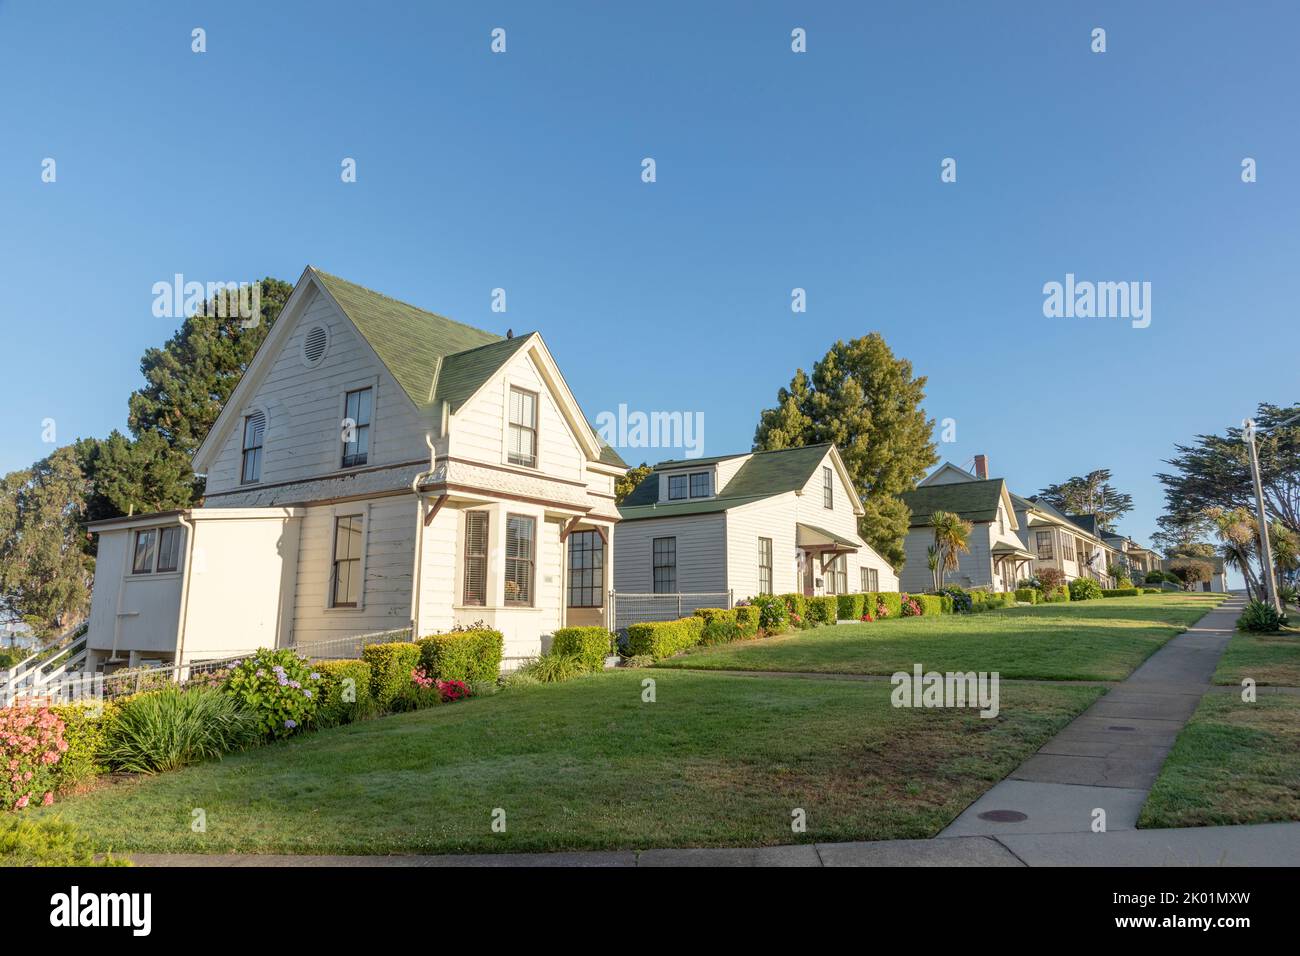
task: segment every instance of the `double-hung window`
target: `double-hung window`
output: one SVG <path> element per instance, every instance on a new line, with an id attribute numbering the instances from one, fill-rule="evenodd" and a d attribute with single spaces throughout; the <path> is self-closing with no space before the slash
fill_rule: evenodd
<path id="1" fill-rule="evenodd" d="M 845 555 L 840 555 L 831 561 L 827 568 L 826 579 L 826 593 L 837 595 L 847 593 L 847 559 Z"/>
<path id="2" fill-rule="evenodd" d="M 340 608 L 354 608 L 359 606 L 362 582 L 361 563 L 363 544 L 363 515 L 336 516 L 335 527 L 330 606 Z"/>
<path id="3" fill-rule="evenodd" d="M 266 420 L 262 412 L 255 412 L 245 417 L 242 447 L 241 483 L 247 484 L 260 481 L 260 476 Z"/>
<path id="4" fill-rule="evenodd" d="M 569 561 L 568 606 L 576 608 L 603 607 L 604 553 L 604 540 L 596 530 L 572 532 L 569 536 Z"/>
<path id="5" fill-rule="evenodd" d="M 861 592 L 872 593 L 879 591 L 878 580 L 878 570 L 873 568 L 868 568 L 864 567 L 860 569 L 860 574 Z"/>
<path id="6" fill-rule="evenodd" d="M 653 593 L 676 593 L 677 588 L 676 569 L 676 537 L 653 538 L 652 552 Z"/>
<path id="7" fill-rule="evenodd" d="M 1051 560 L 1054 555 L 1052 543 L 1052 533 L 1049 531 L 1038 531 L 1036 534 L 1036 544 L 1037 558 L 1040 560 Z"/>
<path id="8" fill-rule="evenodd" d="M 708 471 L 691 473 L 689 477 L 689 492 L 691 498 L 709 497 L 710 493 L 710 473 Z"/>
<path id="9" fill-rule="evenodd" d="M 773 543 L 771 538 L 759 537 L 758 542 L 758 589 L 760 594 L 773 594 Z"/>
<path id="10" fill-rule="evenodd" d="M 668 496 L 669 500 L 687 499 L 688 489 L 688 477 L 684 474 L 677 474 L 668 476 Z"/>
<path id="11" fill-rule="evenodd" d="M 366 388 L 346 392 L 342 433 L 343 447 L 342 467 L 346 468 L 364 465 L 368 462 L 369 429 L 372 409 L 372 388 Z"/>
<path id="12" fill-rule="evenodd" d="M 823 477 L 823 500 L 824 508 L 833 510 L 833 470 L 829 467 L 823 467 L 822 471 Z"/>
<path id="13" fill-rule="evenodd" d="M 509 395 L 509 411 L 508 460 L 510 464 L 533 468 L 537 463 L 537 394 L 515 387 L 511 387 Z"/>
<path id="14" fill-rule="evenodd" d="M 505 587 L 505 604 L 531 606 L 533 602 L 533 589 L 535 554 L 535 518 L 508 514 L 506 532 Z"/>
<path id="15" fill-rule="evenodd" d="M 487 511 L 466 511 L 465 516 L 466 526 L 463 591 L 463 601 L 465 605 L 482 606 L 486 605 L 489 514 Z"/>

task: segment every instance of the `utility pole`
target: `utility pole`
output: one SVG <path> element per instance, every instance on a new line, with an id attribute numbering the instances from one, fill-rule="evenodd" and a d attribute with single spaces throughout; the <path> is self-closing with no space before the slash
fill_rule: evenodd
<path id="1" fill-rule="evenodd" d="M 1255 437 L 1256 433 L 1256 425 L 1252 419 L 1245 419 L 1243 423 L 1243 436 L 1248 447 L 1254 490 L 1256 499 L 1262 579 L 1266 601 L 1278 611 L 1282 611 L 1277 594 L 1268 529 L 1268 518 L 1265 508 Z"/>

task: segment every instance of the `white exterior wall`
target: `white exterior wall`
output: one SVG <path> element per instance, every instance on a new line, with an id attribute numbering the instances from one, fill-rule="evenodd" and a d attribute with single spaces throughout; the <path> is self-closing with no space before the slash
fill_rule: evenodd
<path id="1" fill-rule="evenodd" d="M 758 567 L 758 538 L 771 538 L 773 542 L 773 593 L 779 594 L 800 591 L 802 586 L 798 574 L 799 555 L 796 545 L 796 529 L 797 511 L 795 494 L 789 493 L 738 507 L 726 512 L 726 581 L 737 601 L 759 594 Z"/>
<path id="2" fill-rule="evenodd" d="M 852 492 L 837 469 L 829 451 L 803 488 L 795 497 L 795 521 L 821 528 L 860 543 L 860 551 L 846 556 L 848 593 L 860 592 L 861 588 L 861 567 L 869 567 L 878 570 L 879 591 L 898 591 L 899 579 L 892 567 L 861 538 L 858 532 L 858 517 L 853 508 Z M 834 481 L 831 509 L 824 508 L 822 467 L 831 467 Z M 815 559 L 815 579 L 825 581 L 826 575 L 821 569 L 820 559 Z M 817 594 L 827 593 L 824 584 L 814 588 Z M 789 590 L 803 590 L 800 583 Z"/>
<path id="3" fill-rule="evenodd" d="M 175 653 L 183 579 L 183 571 L 142 575 L 130 574 L 135 527 L 100 531 L 92 604 L 88 625 L 88 648 L 97 660 L 107 660 L 116 646 L 118 659 L 126 660 L 131 652 L 171 662 Z M 189 541 L 183 540 L 178 568 L 182 568 Z M 140 527 L 176 526 L 174 520 Z"/>
<path id="4" fill-rule="evenodd" d="M 722 512 L 621 522 L 614 528 L 615 554 L 615 589 L 626 593 L 653 593 L 652 540 L 657 537 L 676 537 L 677 591 L 684 593 L 726 592 L 726 521 Z"/>
<path id="5" fill-rule="evenodd" d="M 372 387 L 372 410 L 367 467 L 428 459 L 424 437 L 430 423 L 421 421 L 414 406 L 353 325 L 319 292 L 306 307 L 260 384 L 241 408 L 207 474 L 207 491 L 210 496 L 240 488 L 244 416 L 260 409 L 266 416 L 260 485 L 297 481 L 357 471 L 341 468 L 342 445 L 340 441 L 346 391 Z M 330 339 L 325 357 L 313 368 L 306 367 L 301 359 L 302 340 L 314 325 L 326 326 Z M 209 506 L 222 506 L 221 497 L 215 497 Z"/>
<path id="6" fill-rule="evenodd" d="M 306 506 L 301 522 L 294 618 L 294 632 L 298 641 L 317 641 L 409 627 L 417 513 L 414 496 L 407 494 L 372 499 Z M 357 608 L 330 608 L 334 526 L 336 516 L 363 515 L 363 585 Z"/>

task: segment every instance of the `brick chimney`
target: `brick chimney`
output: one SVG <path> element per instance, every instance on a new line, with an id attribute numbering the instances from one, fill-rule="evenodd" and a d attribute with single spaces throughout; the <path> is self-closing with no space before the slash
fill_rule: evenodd
<path id="1" fill-rule="evenodd" d="M 986 455 L 982 454 L 974 455 L 974 466 L 976 478 L 985 479 L 989 478 L 988 469 L 988 459 Z"/>

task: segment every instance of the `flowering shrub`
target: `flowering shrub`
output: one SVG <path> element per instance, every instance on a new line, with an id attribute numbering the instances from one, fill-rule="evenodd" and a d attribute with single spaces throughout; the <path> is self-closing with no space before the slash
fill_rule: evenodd
<path id="1" fill-rule="evenodd" d="M 799 628 L 804 628 L 803 618 L 797 613 L 791 612 L 789 615 L 789 620 L 792 626 Z"/>
<path id="2" fill-rule="evenodd" d="M 952 607 L 954 613 L 971 613 L 973 610 L 973 601 L 969 593 L 960 587 L 955 585 L 950 585 L 943 588 L 942 593 L 948 596 L 952 599 Z"/>
<path id="3" fill-rule="evenodd" d="M 428 676 L 422 667 L 417 667 L 411 671 L 411 679 L 419 688 L 426 689 L 432 688 L 435 684 L 434 678 Z"/>
<path id="4" fill-rule="evenodd" d="M 469 686 L 460 680 L 437 680 L 437 688 L 443 702 L 454 702 L 468 697 L 472 694 Z"/>
<path id="5" fill-rule="evenodd" d="M 321 675 L 291 649 L 271 650 L 264 649 L 247 659 L 233 663 L 223 689 L 257 717 L 262 731 L 272 737 L 286 736 L 312 722 L 320 705 Z"/>
<path id="6" fill-rule="evenodd" d="M 889 611 L 883 598 L 878 596 L 875 612 L 876 618 L 883 619 L 888 617 Z"/>
<path id="7" fill-rule="evenodd" d="M 875 619 L 872 614 L 868 613 L 864 613 L 860 619 L 863 622 L 874 622 Z"/>
<path id="8" fill-rule="evenodd" d="M 43 805 L 52 804 L 55 781 L 55 767 L 69 747 L 63 736 L 65 724 L 55 713 L 44 707 L 12 707 L 0 710 L 0 806 L 16 811 L 25 808 L 35 799 Z"/>
<path id="9" fill-rule="evenodd" d="M 777 596 L 767 595 L 760 595 L 754 599 L 754 606 L 758 608 L 759 614 L 758 625 L 764 631 L 770 633 L 778 633 L 784 630 L 787 620 L 787 607 L 783 599 Z"/>
<path id="10" fill-rule="evenodd" d="M 923 611 L 917 600 L 909 595 L 904 593 L 902 603 L 901 616 L 905 617 L 916 616 L 922 616 Z"/>

